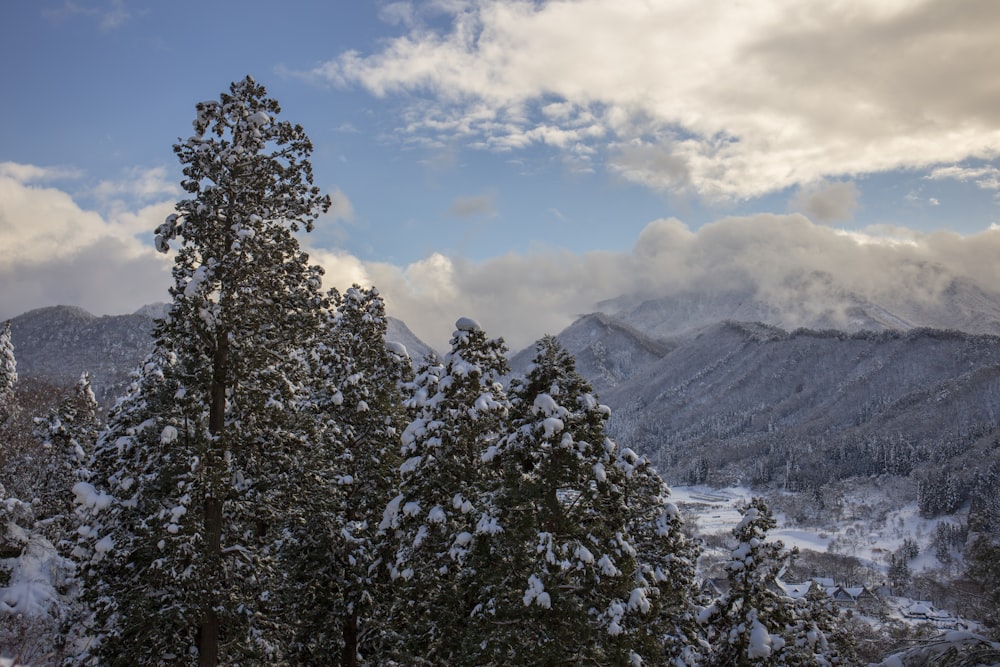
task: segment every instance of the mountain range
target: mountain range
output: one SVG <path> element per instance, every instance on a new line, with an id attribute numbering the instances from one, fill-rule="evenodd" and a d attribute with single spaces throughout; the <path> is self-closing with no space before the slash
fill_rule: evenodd
<path id="1" fill-rule="evenodd" d="M 811 487 L 855 474 L 924 474 L 931 469 L 957 478 L 970 489 L 977 470 L 1000 459 L 1000 297 L 956 280 L 936 290 L 935 298 L 874 301 L 839 288 L 822 275 L 812 274 L 789 286 L 789 291 L 764 295 L 751 289 L 693 291 L 645 299 L 628 295 L 600 304 L 601 311 L 582 316 L 557 336 L 577 360 L 577 367 L 613 412 L 609 428 L 618 441 L 650 456 L 670 483 L 684 482 L 781 484 L 788 488 Z M 61 306 L 31 311 L 11 320 L 19 373 L 65 386 L 88 370 L 101 399 L 108 402 L 122 391 L 130 371 L 150 349 L 153 318 L 163 313 L 163 306 L 150 306 L 130 315 L 97 317 L 77 308 Z M 403 343 L 415 361 L 432 351 L 400 321 L 391 318 L 388 339 Z M 511 356 L 512 371 L 524 371 L 534 352 L 531 347 Z"/>
<path id="2" fill-rule="evenodd" d="M 19 375 L 34 378 L 58 386 L 73 385 L 85 371 L 90 374 L 92 386 L 99 401 L 105 404 L 111 404 L 128 386 L 130 374 L 152 349 L 154 320 L 165 315 L 166 304 L 150 304 L 131 314 L 112 316 L 96 316 L 80 308 L 69 306 L 53 306 L 30 311 L 11 319 L 11 332 Z M 387 340 L 402 343 L 412 358 L 418 361 L 433 350 L 417 338 L 401 320 L 389 317 Z"/>

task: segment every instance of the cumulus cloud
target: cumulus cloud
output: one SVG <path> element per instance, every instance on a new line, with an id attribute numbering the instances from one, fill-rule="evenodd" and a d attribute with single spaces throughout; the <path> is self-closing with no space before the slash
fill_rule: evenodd
<path id="1" fill-rule="evenodd" d="M 15 180 L 23 183 L 44 182 L 78 178 L 82 175 L 78 170 L 66 168 L 52 167 L 47 167 L 9 162 L 1 162 L 0 167 L 0 177 Z"/>
<path id="2" fill-rule="evenodd" d="M 326 268 L 326 286 L 376 285 L 385 297 L 390 315 L 400 318 L 430 345 L 444 349 L 457 317 L 470 316 L 480 321 L 491 335 L 504 337 L 513 351 L 523 348 L 545 333 L 558 333 L 578 316 L 595 310 L 600 302 L 627 294 L 637 300 L 695 293 L 708 295 L 738 289 L 768 303 L 795 303 L 806 312 L 831 293 L 850 293 L 876 304 L 945 302 L 957 283 L 996 296 L 1000 278 L 1000 230 L 994 228 L 970 237 L 948 232 L 924 233 L 901 227 L 876 227 L 843 232 L 799 214 L 767 215 L 723 218 L 694 230 L 676 218 L 656 220 L 646 225 L 630 251 L 577 253 L 557 249 L 505 255 L 478 262 L 437 252 L 406 266 L 364 261 L 341 250 L 308 246 L 312 260 Z M 0 317 L 11 317 L 32 308 L 58 304 L 78 305 L 98 314 L 130 312 L 145 304 L 166 299 L 171 258 L 154 252 L 147 235 L 173 207 L 167 201 L 107 217 L 80 208 L 70 195 L 54 187 L 42 187 L 26 181 L 45 173 L 32 167 L 2 165 L 0 172 L 0 291 Z"/>
<path id="3" fill-rule="evenodd" d="M 993 259 L 1000 251 L 1000 231 L 991 230 L 969 237 L 940 232 L 929 234 L 898 227 L 875 227 L 860 231 L 841 231 L 812 221 L 800 214 L 724 218 L 693 231 L 679 219 L 654 220 L 641 232 L 631 252 L 594 252 L 581 255 L 556 249 L 532 254 L 510 254 L 478 262 L 436 253 L 405 267 L 361 261 L 348 255 L 313 251 L 313 259 L 327 268 L 327 284 L 345 287 L 353 282 L 380 287 L 391 315 L 403 319 L 418 336 L 439 349 L 444 348 L 458 316 L 473 316 L 494 336 L 503 336 L 514 351 L 523 348 L 545 333 L 558 333 L 580 315 L 595 311 L 599 302 L 625 295 L 641 300 L 695 293 L 709 295 L 738 290 L 769 304 L 793 305 L 799 316 L 807 317 L 812 309 L 826 309 L 830 294 L 851 294 L 876 304 L 938 304 L 958 280 L 994 295 L 1000 280 L 1000 267 Z M 794 313 L 785 318 L 789 325 L 796 325 Z"/>
<path id="4" fill-rule="evenodd" d="M 181 194 L 182 190 L 176 182 L 168 176 L 166 167 L 144 168 L 138 167 L 128 170 L 121 179 L 101 181 L 94 189 L 93 193 L 97 198 L 107 201 L 119 199 L 126 197 L 141 202 L 145 202 L 166 197 L 174 198 Z"/>
<path id="5" fill-rule="evenodd" d="M 791 209 L 805 214 L 812 219 L 822 222 L 830 222 L 850 219 L 858 207 L 859 191 L 854 182 L 847 181 L 831 183 L 824 182 L 819 184 L 800 188 L 789 204 Z"/>
<path id="6" fill-rule="evenodd" d="M 327 215 L 331 216 L 335 221 L 341 221 L 351 223 L 355 221 L 355 214 L 353 205 L 349 198 L 339 188 L 335 188 L 330 194 L 331 201 L 331 205 Z"/>
<path id="7" fill-rule="evenodd" d="M 151 242 L 152 231 L 172 209 L 171 203 L 152 204 L 136 210 L 118 211 L 107 217 L 81 208 L 68 193 L 54 187 L 41 187 L 33 183 L 54 176 L 48 170 L 30 165 L 12 165 L 8 163 L 0 167 L 0 278 L 0 314 L 9 318 L 31 308 L 61 304 L 76 305 L 99 314 L 128 312 L 148 303 L 165 300 L 169 277 L 169 262 L 155 252 L 150 241 L 140 241 L 135 235 L 145 232 Z"/>
<path id="8" fill-rule="evenodd" d="M 987 0 L 935 0 L 891 3 L 763 0 L 751 3 L 708 0 L 650 3 L 645 0 L 552 0 L 540 3 L 519 0 L 392 3 L 382 15 L 405 33 L 371 53 L 347 52 L 313 70 L 312 75 L 342 86 L 362 86 L 378 97 L 407 93 L 409 112 L 400 129 L 414 140 L 444 146 L 457 139 L 484 149 L 509 152 L 540 144 L 610 168 L 627 179 L 660 189 L 693 191 L 709 199 L 748 198 L 823 179 L 957 162 L 970 157 L 994 158 L 1000 150 L 1000 112 L 993 93 L 1000 84 L 1000 71 L 994 65 L 995 37 L 1000 27 L 1000 4 Z M 449 20 L 422 21 L 421 11 L 444 13 Z"/>

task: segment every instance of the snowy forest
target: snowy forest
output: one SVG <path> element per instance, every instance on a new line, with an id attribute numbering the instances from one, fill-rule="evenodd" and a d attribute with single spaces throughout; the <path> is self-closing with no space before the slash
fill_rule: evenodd
<path id="1" fill-rule="evenodd" d="M 172 148 L 183 168 L 185 197 L 156 232 L 156 249 L 175 256 L 168 314 L 156 324 L 154 350 L 135 373 L 129 390 L 103 415 L 86 377 L 42 415 L 34 412 L 47 388 L 21 384 L 9 325 L 0 331 L 0 589 L 0 665 L 670 665 L 674 666 L 911 664 L 888 638 L 866 653 L 857 637 L 878 632 L 819 594 L 790 597 L 776 584 L 797 553 L 768 538 L 776 519 L 762 498 L 746 503 L 728 544 L 724 592 L 702 586 L 696 569 L 704 546 L 685 522 L 651 460 L 607 435 L 609 414 L 559 342 L 550 335 L 538 341 L 526 374 L 511 374 L 503 339 L 490 337 L 473 319 L 460 318 L 445 355 L 412 360 L 403 346 L 386 341 L 386 307 L 376 288 L 322 289 L 322 272 L 300 248 L 296 234 L 310 232 L 331 201 L 313 182 L 310 141 L 302 127 L 281 119 L 278 102 L 249 76 L 212 101 L 197 103 L 193 135 Z M 1000 548 L 984 539 L 970 552 L 990 605 L 1000 606 Z M 971 649 L 1000 660 L 1000 647 L 983 639 Z M 1000 618 L 983 619 L 994 631 Z"/>

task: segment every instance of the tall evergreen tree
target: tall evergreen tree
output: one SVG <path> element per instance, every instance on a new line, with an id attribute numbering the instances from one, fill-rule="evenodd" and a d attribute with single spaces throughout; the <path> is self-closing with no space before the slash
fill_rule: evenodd
<path id="1" fill-rule="evenodd" d="M 157 230 L 156 245 L 163 252 L 177 239 L 169 315 L 155 326 L 156 346 L 129 396 L 114 411 L 96 452 L 94 492 L 77 496 L 90 513 L 85 532 L 91 536 L 89 591 L 97 606 L 97 661 L 103 664 L 260 664 L 275 659 L 274 628 L 267 626 L 276 558 L 288 505 L 294 501 L 297 463 L 314 430 L 309 410 L 300 409 L 308 396 L 308 368 L 303 351 L 316 341 L 326 300 L 319 290 L 321 270 L 309 264 L 293 233 L 310 229 L 331 201 L 314 186 L 309 156 L 313 146 L 300 126 L 277 120 L 279 105 L 249 76 L 212 101 L 198 103 L 193 136 L 173 146 L 186 176 L 181 185 L 189 195 Z"/>
<path id="2" fill-rule="evenodd" d="M 8 320 L 0 331 L 0 426 L 4 425 L 13 414 L 15 410 L 15 388 L 18 378 L 16 367 L 16 361 L 11 333 L 11 324 Z"/>
<path id="3" fill-rule="evenodd" d="M 374 648 L 373 602 L 382 594 L 384 568 L 377 567 L 376 529 L 395 480 L 394 473 L 399 463 L 399 437 L 406 424 L 401 385 L 414 375 L 405 348 L 386 342 L 387 322 L 383 300 L 375 288 L 363 289 L 356 285 L 342 293 L 331 293 L 336 308 L 321 345 L 313 351 L 316 361 L 314 407 L 321 419 L 322 435 L 304 460 L 300 505 L 286 554 L 295 585 L 289 588 L 288 608 L 296 626 L 292 659 L 298 664 L 357 665 L 360 655 L 370 655 Z"/>
<path id="4" fill-rule="evenodd" d="M 488 339 L 479 324 L 465 318 L 458 320 L 449 352 L 439 366 L 432 359 L 419 370 L 407 402 L 416 414 L 402 434 L 404 462 L 399 466 L 398 491 L 386 508 L 380 528 L 386 532 L 386 561 L 395 591 L 385 612 L 385 640 L 393 656 L 411 664 L 476 664 L 470 657 L 487 600 L 481 582 L 485 572 L 480 567 L 497 565 L 479 553 L 490 548 L 489 537 L 502 530 L 490 495 L 495 487 L 496 471 L 483 464 L 483 455 L 504 432 L 508 402 L 499 378 L 508 370 L 502 339 Z"/>
<path id="5" fill-rule="evenodd" d="M 767 541 L 767 533 L 777 526 L 770 509 L 761 498 L 753 498 L 751 502 L 741 509 L 743 520 L 732 530 L 737 542 L 726 565 L 729 589 L 702 613 L 701 620 L 708 624 L 708 632 L 711 648 L 708 665 L 749 667 L 779 664 L 776 657 L 786 643 L 780 632 L 792 621 L 790 605 L 780 598 L 777 588 L 776 577 L 786 565 L 790 555 L 781 542 Z"/>
<path id="6" fill-rule="evenodd" d="M 990 635 L 996 640 L 1000 640 L 1000 537 L 995 532 L 970 535 L 966 552 L 967 576 L 980 587 L 982 620 Z"/>
<path id="7" fill-rule="evenodd" d="M 552 336 L 540 340 L 532 368 L 524 380 L 514 382 L 511 389 L 512 415 L 510 433 L 493 453 L 502 464 L 504 479 L 497 501 L 505 531 L 494 539 L 498 565 L 493 571 L 491 590 L 496 592 L 495 612 L 488 617 L 493 625 L 481 640 L 491 664 L 625 664 L 641 662 L 644 654 L 655 664 L 665 633 L 647 630 L 660 619 L 653 611 L 652 592 L 656 584 L 642 566 L 660 566 L 660 555 L 644 554 L 650 562 L 644 564 L 629 528 L 651 529 L 652 513 L 667 511 L 658 495 L 664 491 L 635 458 L 626 466 L 619 461 L 617 448 L 604 431 L 610 411 L 596 401 L 587 382 L 575 370 L 575 361 Z M 633 515 L 629 500 L 653 504 L 642 518 Z M 655 489 L 631 487 L 632 482 L 654 483 Z M 645 534 L 643 547 L 662 547 Z M 690 578 L 688 562 L 679 578 Z"/>

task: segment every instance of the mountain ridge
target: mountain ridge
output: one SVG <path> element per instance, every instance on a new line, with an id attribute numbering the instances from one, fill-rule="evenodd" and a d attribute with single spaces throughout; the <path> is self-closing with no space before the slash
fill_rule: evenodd
<path id="1" fill-rule="evenodd" d="M 153 329 L 156 319 L 166 315 L 167 304 L 159 303 L 145 305 L 131 314 L 98 316 L 76 306 L 49 306 L 30 310 L 10 320 L 12 340 L 19 375 L 33 378 L 61 387 L 73 385 L 85 371 L 89 373 L 95 394 L 102 404 L 111 404 L 127 388 L 130 374 L 153 348 Z M 419 339 L 401 320 L 389 317 L 387 339 L 405 345 L 415 365 L 433 350 Z"/>

